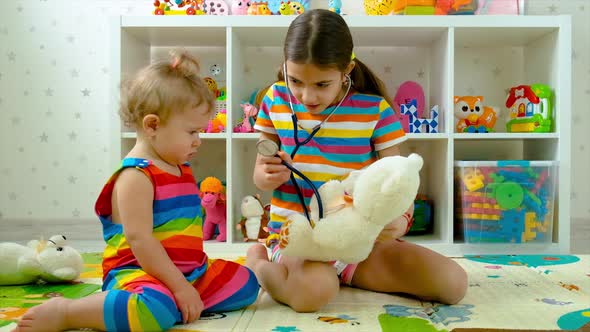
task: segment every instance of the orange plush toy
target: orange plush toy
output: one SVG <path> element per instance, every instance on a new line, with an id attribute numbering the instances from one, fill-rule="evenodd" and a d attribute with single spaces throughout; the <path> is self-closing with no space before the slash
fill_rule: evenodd
<path id="1" fill-rule="evenodd" d="M 490 107 L 482 105 L 483 100 L 483 96 L 454 96 L 454 102 L 455 106 L 454 113 L 458 120 L 456 127 L 456 132 L 483 133 L 490 132 L 492 131 L 497 119 L 496 111 Z"/>

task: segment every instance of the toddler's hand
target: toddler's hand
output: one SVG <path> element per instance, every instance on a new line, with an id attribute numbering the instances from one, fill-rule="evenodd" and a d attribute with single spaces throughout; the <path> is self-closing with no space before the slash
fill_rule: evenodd
<path id="1" fill-rule="evenodd" d="M 201 299 L 200 295 L 194 287 L 194 286 L 187 282 L 185 286 L 182 287 L 177 290 L 173 291 L 173 296 L 175 297 L 177 305 L 182 314 L 183 324 L 191 323 L 200 317 L 201 313 L 204 309 L 204 305 Z"/>

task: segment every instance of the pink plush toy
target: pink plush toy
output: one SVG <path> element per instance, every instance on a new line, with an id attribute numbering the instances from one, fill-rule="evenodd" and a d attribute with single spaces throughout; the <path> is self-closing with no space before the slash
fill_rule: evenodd
<path id="1" fill-rule="evenodd" d="M 258 114 L 258 109 L 253 105 L 249 103 L 240 104 L 243 110 L 243 118 L 241 122 L 233 128 L 233 132 L 238 133 L 250 133 L 254 132 L 254 128 L 253 128 L 257 114 Z"/>
<path id="2" fill-rule="evenodd" d="M 234 0 L 232 1 L 231 14 L 234 15 L 247 15 L 247 12 L 250 5 L 250 1 L 242 0 Z"/>
<path id="3" fill-rule="evenodd" d="M 205 217 L 203 229 L 203 240 L 210 240 L 213 236 L 216 226 L 218 227 L 219 233 L 216 240 L 220 242 L 226 242 L 226 232 L 227 228 L 226 223 L 226 199 L 223 185 L 220 180 L 214 177 L 207 177 L 201 182 L 200 189 L 201 204 L 205 210 Z"/>

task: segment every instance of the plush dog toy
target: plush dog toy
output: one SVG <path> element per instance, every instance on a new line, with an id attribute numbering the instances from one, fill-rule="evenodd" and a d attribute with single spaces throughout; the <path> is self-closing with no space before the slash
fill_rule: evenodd
<path id="1" fill-rule="evenodd" d="M 336 180 L 326 182 L 318 189 L 324 208 L 324 218 L 319 221 L 317 200 L 314 195 L 310 204 L 311 215 L 313 227 L 304 215 L 293 214 L 281 227 L 279 244 L 282 254 L 317 261 L 330 261 L 337 260 L 347 263 L 357 263 L 367 258 L 377 237 L 386 225 L 402 215 L 414 201 L 420 183 L 419 172 L 423 164 L 422 158 L 416 154 L 412 154 L 408 157 L 396 156 L 382 158 L 363 170 L 353 172 L 341 182 Z"/>
<path id="2" fill-rule="evenodd" d="M 83 269 L 83 261 L 81 255 L 73 248 L 67 245 L 65 236 L 61 235 L 56 235 L 45 241 L 32 240 L 25 246 L 19 244 L 7 242 L 0 243 L 0 285 L 17 285 L 33 283 L 40 281 L 51 283 L 65 282 L 72 281 L 78 278 Z"/>

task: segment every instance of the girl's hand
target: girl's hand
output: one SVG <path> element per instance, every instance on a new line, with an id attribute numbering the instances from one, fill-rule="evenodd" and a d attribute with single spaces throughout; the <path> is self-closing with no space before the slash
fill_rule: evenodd
<path id="1" fill-rule="evenodd" d="M 258 172 L 258 179 L 260 180 L 259 187 L 263 187 L 260 189 L 266 189 L 271 190 L 275 189 L 290 179 L 291 171 L 282 163 L 283 159 L 287 163 L 291 165 L 292 161 L 289 155 L 283 151 L 278 152 L 279 157 L 269 157 L 258 155 L 256 165 L 256 172 Z"/>
<path id="2" fill-rule="evenodd" d="M 204 305 L 201 299 L 200 295 L 194 287 L 194 286 L 187 282 L 182 287 L 172 292 L 175 299 L 180 312 L 182 313 L 183 324 L 191 323 L 200 317 L 201 314 L 204 309 Z"/>

